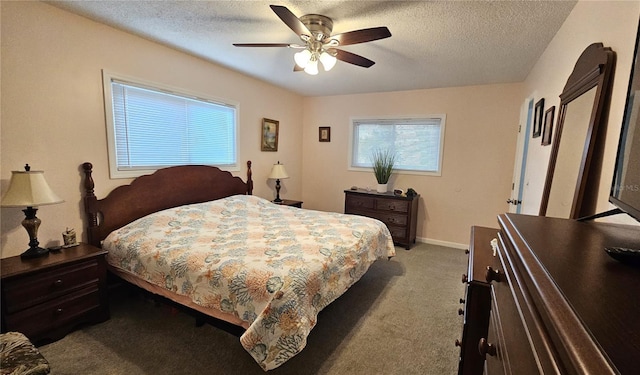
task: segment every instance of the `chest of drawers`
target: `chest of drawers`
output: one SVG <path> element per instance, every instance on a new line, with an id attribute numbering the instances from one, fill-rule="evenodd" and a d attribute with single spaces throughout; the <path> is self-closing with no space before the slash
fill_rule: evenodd
<path id="1" fill-rule="evenodd" d="M 38 258 L 30 259 L 23 259 L 18 256 L 2 259 L 1 263 L 2 293 L 2 331 L 17 331 L 22 333 L 35 343 L 46 340 L 55 340 L 61 338 L 76 326 L 85 323 L 95 323 L 109 319 L 108 300 L 106 282 L 106 251 L 86 244 L 80 245 Z"/>
<path id="2" fill-rule="evenodd" d="M 640 307 L 636 301 L 640 291 L 640 269 L 619 262 L 606 255 L 605 247 L 640 248 L 640 227 L 522 215 L 506 214 L 499 216 L 498 246 L 492 259 L 472 256 L 471 261 L 487 271 L 490 294 L 489 319 L 486 336 L 469 345 L 470 351 L 474 345 L 485 367 L 478 367 L 477 362 L 460 360 L 459 374 L 636 374 L 640 349 Z M 464 323 L 479 324 L 477 330 L 484 329 L 484 320 L 471 318 Z M 480 317 L 485 317 L 488 308 L 484 307 L 472 313 Z M 478 236 L 477 232 L 472 238 L 472 244 Z"/>
<path id="3" fill-rule="evenodd" d="M 392 193 L 378 193 L 360 190 L 345 190 L 345 207 L 344 212 L 347 214 L 354 214 L 374 218 L 379 220 L 386 224 L 392 236 L 395 243 L 404 246 L 408 251 L 416 240 L 416 230 L 419 195 L 408 197 L 396 196 Z"/>
<path id="4" fill-rule="evenodd" d="M 460 347 L 459 368 L 458 375 L 465 375 L 482 374 L 485 359 L 478 351 L 479 339 L 487 337 L 491 306 L 491 285 L 487 280 L 488 266 L 495 266 L 491 241 L 497 238 L 498 229 L 474 226 L 471 230 L 471 238 L 469 252 L 469 259 L 467 272 L 462 275 L 462 281 L 465 285 L 465 297 L 460 302 L 464 305 L 458 312 L 463 316 L 464 322 L 461 340 L 456 341 L 456 345 Z"/>

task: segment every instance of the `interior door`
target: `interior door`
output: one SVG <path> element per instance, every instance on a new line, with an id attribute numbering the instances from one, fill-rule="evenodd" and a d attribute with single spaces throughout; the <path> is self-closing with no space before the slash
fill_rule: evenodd
<path id="1" fill-rule="evenodd" d="M 529 96 L 524 102 L 521 108 L 520 117 L 520 123 L 518 133 L 517 144 L 514 167 L 511 195 L 507 201 L 509 204 L 509 212 L 514 213 L 521 213 L 523 200 L 525 199 L 524 194 L 525 190 L 524 188 L 528 150 L 531 128 L 534 103 L 534 98 Z"/>

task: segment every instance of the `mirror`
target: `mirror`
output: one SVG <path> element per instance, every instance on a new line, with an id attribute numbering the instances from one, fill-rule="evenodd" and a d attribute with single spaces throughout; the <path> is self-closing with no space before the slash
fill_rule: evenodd
<path id="1" fill-rule="evenodd" d="M 607 114 L 610 102 L 613 69 L 615 64 L 615 54 L 609 47 L 603 47 L 602 43 L 594 43 L 587 47 L 578 60 L 560 96 L 560 108 L 540 210 L 540 216 L 546 216 L 576 219 L 594 214 L 596 209 L 597 191 L 599 182 Z"/>

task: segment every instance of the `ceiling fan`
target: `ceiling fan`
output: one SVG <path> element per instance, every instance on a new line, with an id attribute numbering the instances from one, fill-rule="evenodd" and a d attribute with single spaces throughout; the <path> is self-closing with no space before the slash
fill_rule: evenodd
<path id="1" fill-rule="evenodd" d="M 337 59 L 348 63 L 367 68 L 375 64 L 375 62 L 359 55 L 346 51 L 338 49 L 336 47 L 367 42 L 390 37 L 391 34 L 387 27 L 378 27 L 363 29 L 332 35 L 333 21 L 328 17 L 316 14 L 310 14 L 297 18 L 286 6 L 270 5 L 271 8 L 282 21 L 301 38 L 304 44 L 274 43 L 233 43 L 237 47 L 283 47 L 303 49 L 294 55 L 295 64 L 294 71 L 303 71 L 314 76 L 318 73 L 318 60 L 327 72 L 335 65 Z"/>

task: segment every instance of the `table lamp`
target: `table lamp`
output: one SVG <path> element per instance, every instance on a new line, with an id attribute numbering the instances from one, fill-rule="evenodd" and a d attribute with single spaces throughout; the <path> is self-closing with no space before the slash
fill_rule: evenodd
<path id="1" fill-rule="evenodd" d="M 289 177 L 283 165 L 279 163 L 273 165 L 270 175 L 267 177 L 270 179 L 276 179 L 276 186 L 275 184 L 277 194 L 276 198 L 273 202 L 279 203 L 283 201 L 279 196 L 279 192 L 281 187 L 280 184 L 280 179 L 285 179 Z"/>
<path id="2" fill-rule="evenodd" d="M 21 254 L 21 258 L 33 258 L 48 254 L 48 249 L 38 247 L 37 232 L 42 220 L 36 217 L 37 206 L 55 204 L 65 202 L 51 190 L 44 177 L 44 171 L 31 171 L 30 166 L 26 163 L 24 171 L 13 171 L 8 190 L 2 198 L 0 206 L 5 207 L 26 207 L 26 209 L 22 210 L 25 214 L 25 219 L 21 222 L 30 237 L 29 248 Z"/>

